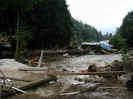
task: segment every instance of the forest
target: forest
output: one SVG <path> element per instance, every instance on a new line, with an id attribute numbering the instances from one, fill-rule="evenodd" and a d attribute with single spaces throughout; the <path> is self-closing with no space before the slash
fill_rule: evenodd
<path id="1" fill-rule="evenodd" d="M 133 43 L 133 38 L 132 40 L 133 36 L 133 11 L 130 12 L 129 11 L 125 17 L 124 17 L 122 21 L 122 25 L 118 28 L 117 28 L 114 36 L 110 38 L 109 43 L 113 45 L 114 45 L 114 47 L 118 49 L 124 51 L 122 52 L 126 54 L 128 50 L 132 48 L 133 46 L 132 41 Z"/>
<path id="2" fill-rule="evenodd" d="M 133 34 L 132 36 L 133 31 L 133 27 L 132 23 L 133 17 L 133 12 L 129 12 L 128 15 L 126 15 L 120 28 L 117 28 L 116 34 L 113 36 L 112 33 L 108 33 L 108 31 L 104 36 L 101 31 L 98 31 L 95 27 L 83 22 L 79 20 L 74 19 L 68 9 L 68 4 L 67 6 L 66 0 L 1 0 L 0 3 L 0 36 L 6 36 L 8 37 L 10 42 L 11 42 L 11 49 L 15 51 L 16 49 L 16 53 L 17 53 L 26 49 L 31 49 L 33 50 L 38 49 L 65 48 L 66 45 L 70 45 L 74 44 L 78 45 L 83 42 L 97 42 L 103 40 L 109 40 L 110 38 L 110 44 L 114 44 L 115 39 L 121 38 L 124 43 L 125 41 L 128 46 L 132 46 L 132 40 Z M 121 46 L 121 44 L 116 44 L 117 48 L 119 46 L 117 45 Z M 116 35 L 121 35 L 119 36 L 116 37 Z"/>

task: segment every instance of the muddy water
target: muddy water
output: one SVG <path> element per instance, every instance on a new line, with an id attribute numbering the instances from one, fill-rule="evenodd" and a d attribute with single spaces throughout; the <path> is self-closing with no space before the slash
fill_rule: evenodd
<path id="1" fill-rule="evenodd" d="M 115 60 L 117 60 L 121 61 L 121 54 L 108 54 L 104 55 L 92 55 L 76 56 L 65 57 L 59 56 L 54 57 L 50 58 L 52 57 L 44 57 L 43 60 L 43 62 L 46 64 L 42 67 L 48 67 L 48 72 L 81 72 L 81 70 L 86 70 L 90 64 L 91 64 L 95 63 L 97 67 L 103 67 L 111 63 Z M 42 96 L 49 96 L 59 94 L 66 91 L 68 89 L 74 85 L 80 84 L 84 86 L 86 85 L 86 83 L 83 81 L 74 80 L 77 78 L 94 78 L 91 76 L 58 76 L 58 78 L 56 82 L 53 81 L 46 85 L 44 85 L 35 89 L 34 92 Z M 96 84 L 94 83 L 88 83 L 87 82 L 87 86 L 92 86 Z"/>

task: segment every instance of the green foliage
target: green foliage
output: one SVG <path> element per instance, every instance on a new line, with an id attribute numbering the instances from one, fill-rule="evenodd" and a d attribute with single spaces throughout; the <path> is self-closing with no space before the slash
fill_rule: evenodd
<path id="1" fill-rule="evenodd" d="M 12 35 L 14 34 L 17 27 L 16 27 L 17 25 L 16 24 L 18 20 L 17 21 L 18 12 L 20 16 L 20 20 L 19 20 L 21 24 L 21 25 L 25 23 L 24 21 L 25 17 L 25 13 L 29 12 L 34 10 L 33 5 L 35 5 L 37 1 L 38 0 L 0 0 L 0 13 L 1 13 L 0 18 L 1 22 L 0 25 L 0 31 L 8 32 L 8 35 Z"/>
<path id="2" fill-rule="evenodd" d="M 108 40 L 113 36 L 111 32 L 110 35 L 107 31 L 106 35 L 103 35 L 103 40 Z"/>
<path id="3" fill-rule="evenodd" d="M 123 39 L 120 35 L 116 34 L 118 35 L 114 35 L 109 41 L 109 44 L 113 45 L 116 49 L 121 50 L 122 50 L 123 54 L 124 54 L 127 52 L 127 48 L 126 39 Z"/>
<path id="4" fill-rule="evenodd" d="M 18 43 L 18 47 L 21 52 L 25 50 L 26 50 L 27 46 L 26 48 L 28 41 L 29 40 L 32 38 L 32 34 L 31 30 L 26 30 L 26 27 L 21 27 L 20 26 L 19 31 L 16 31 L 16 35 L 18 35 L 18 40 L 19 38 Z"/>
<path id="5" fill-rule="evenodd" d="M 121 35 L 122 37 L 126 39 L 126 42 L 129 47 L 132 47 L 133 37 L 133 11 L 132 11 L 128 13 L 123 20 L 123 22 L 121 26 L 117 32 L 117 34 Z"/>

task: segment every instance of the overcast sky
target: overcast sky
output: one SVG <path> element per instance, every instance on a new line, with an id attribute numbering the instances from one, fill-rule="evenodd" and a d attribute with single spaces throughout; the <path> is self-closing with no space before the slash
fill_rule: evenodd
<path id="1" fill-rule="evenodd" d="M 107 32 L 115 34 L 114 33 L 117 27 L 119 27 L 122 23 L 123 18 L 126 16 L 129 11 L 133 11 L 133 0 L 66 0 L 66 1 L 69 6 L 69 8 L 68 8 L 72 16 L 73 17 L 78 20 L 82 20 L 83 23 L 86 23 L 95 27 L 98 31 L 101 30 L 103 34 L 107 33 Z"/>

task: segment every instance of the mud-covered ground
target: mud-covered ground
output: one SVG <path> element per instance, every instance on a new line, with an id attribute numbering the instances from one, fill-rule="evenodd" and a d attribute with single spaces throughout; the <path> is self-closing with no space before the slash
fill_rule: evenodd
<path id="1" fill-rule="evenodd" d="M 31 89 L 26 90 L 30 95 L 19 94 L 22 99 L 68 99 L 114 99 L 132 99 L 133 96 L 132 91 L 128 90 L 126 87 L 126 81 L 129 80 L 130 80 L 130 73 L 126 73 L 126 74 L 119 76 L 121 77 L 113 76 L 106 78 L 101 76 L 95 75 L 85 75 L 87 76 L 82 75 L 72 76 L 74 75 L 64 76 L 60 75 L 56 77 L 58 78 L 56 82 L 54 81 L 52 81 L 46 84 L 43 84 L 37 87 L 35 87 Z M 121 61 L 121 54 L 106 54 L 104 55 L 93 55 L 73 56 L 69 56 L 65 57 L 59 56 L 51 56 L 53 57 L 47 56 L 43 57 L 43 61 L 41 61 L 45 63 L 40 67 L 47 67 L 49 72 L 53 73 L 54 72 L 73 72 L 78 73 L 87 70 L 88 66 L 95 63 L 96 66 L 99 72 L 100 71 L 106 72 L 110 69 L 106 68 L 105 70 L 105 67 L 109 65 L 116 60 Z M 17 99 L 17 97 L 15 96 L 9 96 L 11 97 L 6 97 L 6 99 Z"/>

